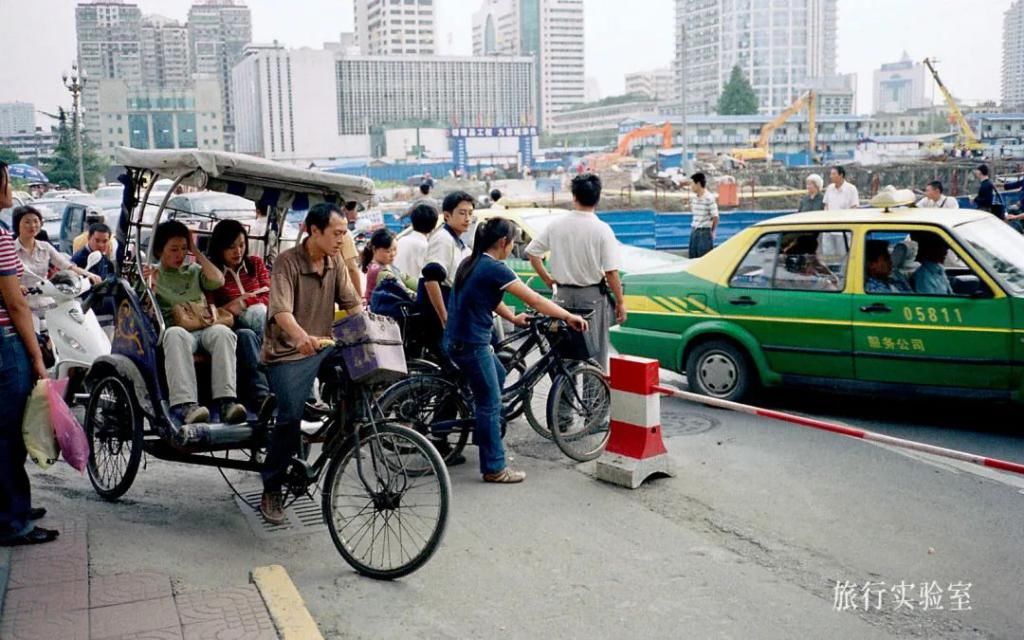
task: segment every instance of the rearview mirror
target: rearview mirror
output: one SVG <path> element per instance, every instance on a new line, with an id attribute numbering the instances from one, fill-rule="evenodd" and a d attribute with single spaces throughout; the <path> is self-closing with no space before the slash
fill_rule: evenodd
<path id="1" fill-rule="evenodd" d="M 988 293 L 987 289 L 976 275 L 961 275 L 953 277 L 952 286 L 953 292 L 959 296 L 976 298 L 981 297 L 986 297 Z"/>
<path id="2" fill-rule="evenodd" d="M 102 260 L 103 256 L 100 251 L 91 251 L 87 258 L 86 266 L 86 270 L 89 271 L 95 266 Z"/>

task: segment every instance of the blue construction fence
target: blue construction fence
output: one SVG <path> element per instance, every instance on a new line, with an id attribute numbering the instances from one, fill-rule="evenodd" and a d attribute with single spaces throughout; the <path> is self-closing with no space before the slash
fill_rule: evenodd
<path id="1" fill-rule="evenodd" d="M 367 177 L 375 181 L 404 182 L 415 176 L 419 176 L 428 172 L 435 178 L 446 176 L 455 168 L 454 162 L 437 162 L 422 164 L 369 165 L 356 163 L 342 164 L 325 169 L 326 172 L 337 173 Z M 537 160 L 531 166 L 533 171 L 553 171 L 560 167 L 568 167 L 568 161 L 556 160 Z M 471 160 L 469 164 L 469 173 L 474 174 L 478 173 L 483 169 L 493 166 L 490 162 Z"/>

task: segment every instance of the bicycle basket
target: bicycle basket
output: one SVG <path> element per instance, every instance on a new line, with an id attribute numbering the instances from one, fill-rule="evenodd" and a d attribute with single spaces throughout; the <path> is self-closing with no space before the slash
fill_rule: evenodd
<path id="1" fill-rule="evenodd" d="M 593 330 L 582 332 L 577 331 L 568 326 L 563 322 L 554 323 L 556 328 L 550 338 L 552 347 L 562 358 L 570 360 L 588 360 L 596 356 L 598 349 L 597 338 Z M 579 315 L 590 322 L 595 312 L 590 309 L 566 309 L 571 313 Z"/>
<path id="2" fill-rule="evenodd" d="M 398 324 L 391 318 L 367 312 L 347 316 L 334 325 L 334 336 L 344 359 L 349 376 L 354 382 L 370 384 L 387 381 L 407 376 L 407 369 L 401 333 Z"/>

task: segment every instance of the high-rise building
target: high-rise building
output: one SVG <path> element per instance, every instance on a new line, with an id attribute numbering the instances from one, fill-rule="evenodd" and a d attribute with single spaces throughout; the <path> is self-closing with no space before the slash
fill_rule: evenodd
<path id="1" fill-rule="evenodd" d="M 680 64 L 685 74 L 687 112 L 702 114 L 711 114 L 734 66 L 738 66 L 750 82 L 758 98 L 762 115 L 779 113 L 800 95 L 801 89 L 809 80 L 836 75 L 836 58 L 837 0 L 676 0 L 675 38 L 676 46 L 675 76 L 680 78 Z"/>
<path id="2" fill-rule="evenodd" d="M 815 91 L 815 107 L 817 115 L 851 115 L 856 113 L 856 96 L 857 74 L 839 74 L 834 76 L 812 79 L 805 85 L 804 89 Z"/>
<path id="3" fill-rule="evenodd" d="M 35 133 L 35 111 L 33 103 L 17 102 L 0 103 L 0 136 L 8 136 L 16 134 Z"/>
<path id="4" fill-rule="evenodd" d="M 434 55 L 436 51 L 437 32 L 436 27 L 435 0 L 404 0 L 400 3 L 393 0 L 354 0 L 356 46 L 363 55 Z"/>
<path id="5" fill-rule="evenodd" d="M 166 17 L 153 15 L 145 17 L 141 24 L 141 40 L 143 67 L 143 82 L 145 86 L 156 88 L 167 87 L 180 87 L 187 83 L 191 76 L 189 57 L 188 30 L 186 26 Z"/>
<path id="6" fill-rule="evenodd" d="M 1024 106 L 1024 1 L 1016 0 L 1004 14 L 1003 31 L 1002 88 L 1002 102 L 1004 107 L 1017 108 Z"/>
<path id="7" fill-rule="evenodd" d="M 132 85 L 141 85 L 143 74 L 141 31 L 142 15 L 138 5 L 120 0 L 98 0 L 94 2 L 78 4 L 76 8 L 76 26 L 78 46 L 78 66 L 87 78 L 82 97 L 84 112 L 83 124 L 86 131 L 96 132 L 100 126 L 99 97 L 98 81 L 105 79 L 120 79 Z"/>
<path id="8" fill-rule="evenodd" d="M 288 49 L 275 43 L 271 45 L 252 45 L 246 48 L 242 59 L 233 70 L 233 109 L 236 115 L 236 151 L 281 161 L 302 162 L 342 156 L 369 155 L 368 136 L 347 138 L 339 134 L 336 50 Z"/>
<path id="9" fill-rule="evenodd" d="M 113 161 L 115 147 L 128 146 L 139 149 L 166 149 L 187 148 L 224 149 L 222 108 L 219 82 L 213 77 L 196 79 L 183 85 L 158 87 L 131 85 L 121 80 L 109 79 L 98 82 L 97 87 L 100 99 L 101 124 L 94 138 L 99 144 L 101 152 Z"/>
<path id="10" fill-rule="evenodd" d="M 495 56 L 410 58 L 403 56 L 343 56 L 337 59 L 338 130 L 342 135 L 365 134 L 370 127 L 406 122 L 435 121 L 453 127 L 519 127 L 531 125 L 536 96 L 534 62 L 531 57 Z"/>
<path id="11" fill-rule="evenodd" d="M 584 19 L 583 0 L 484 0 L 483 6 L 473 15 L 473 48 L 474 56 L 499 54 L 529 56 L 536 60 L 535 71 L 540 104 L 537 124 L 543 128 L 546 122 L 553 114 L 586 101 L 586 80 L 584 56 Z"/>
<path id="12" fill-rule="evenodd" d="M 244 49 L 252 40 L 251 11 L 241 0 L 205 0 L 200 3 L 193 4 L 188 15 L 189 50 L 192 73 L 212 75 L 218 79 L 221 91 L 226 143 L 227 149 L 233 149 L 234 122 L 231 95 L 231 84 L 232 70 L 241 58 Z"/>
<path id="13" fill-rule="evenodd" d="M 677 76 L 670 67 L 652 70 L 630 73 L 625 75 L 625 94 L 641 94 L 657 100 L 668 100 L 676 97 Z"/>
<path id="14" fill-rule="evenodd" d="M 873 112 L 878 113 L 901 113 L 906 111 L 930 107 L 930 102 L 926 97 L 926 88 L 929 74 L 924 64 L 913 62 L 905 51 L 900 61 L 884 64 L 873 73 Z"/>

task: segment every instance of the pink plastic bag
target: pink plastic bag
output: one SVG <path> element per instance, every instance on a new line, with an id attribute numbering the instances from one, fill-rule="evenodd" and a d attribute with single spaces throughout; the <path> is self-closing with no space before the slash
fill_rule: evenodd
<path id="1" fill-rule="evenodd" d="M 74 468 L 80 472 L 84 473 L 89 457 L 89 444 L 83 429 L 65 402 L 63 397 L 68 381 L 66 379 L 58 381 L 48 380 L 48 394 L 50 409 L 50 418 L 61 453 L 65 460 Z"/>

